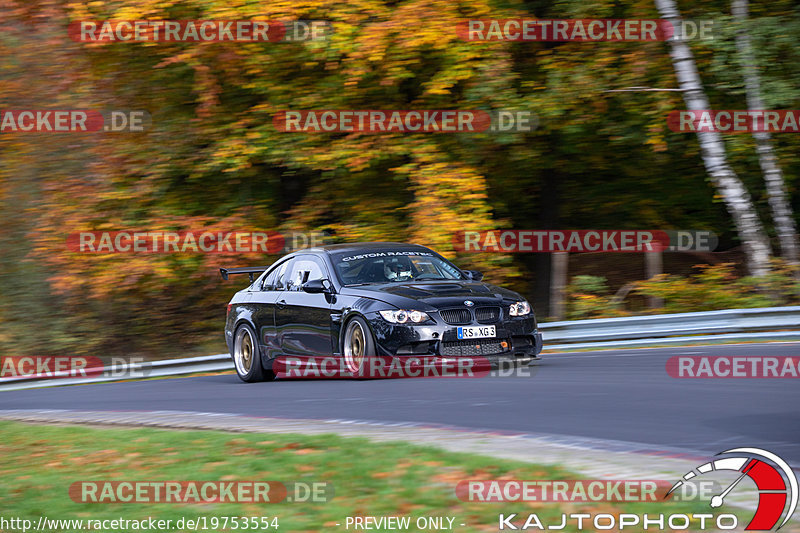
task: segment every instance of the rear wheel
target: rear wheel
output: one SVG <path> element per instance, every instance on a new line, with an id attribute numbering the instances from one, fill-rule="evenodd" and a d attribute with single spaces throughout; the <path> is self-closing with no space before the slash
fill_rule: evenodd
<path id="1" fill-rule="evenodd" d="M 264 370 L 263 368 L 257 341 L 257 337 L 252 327 L 247 324 L 242 324 L 236 331 L 234 338 L 233 354 L 233 358 L 237 374 L 242 381 L 249 382 L 256 382 L 274 379 L 274 374 L 270 371 Z"/>
<path id="2" fill-rule="evenodd" d="M 345 330 L 343 352 L 346 369 L 356 377 L 364 377 L 368 363 L 368 358 L 376 356 L 375 345 L 370 329 L 362 317 L 356 316 L 347 323 Z"/>

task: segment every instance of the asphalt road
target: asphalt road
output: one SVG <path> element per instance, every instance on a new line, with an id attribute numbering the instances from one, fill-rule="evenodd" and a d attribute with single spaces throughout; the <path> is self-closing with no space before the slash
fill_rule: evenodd
<path id="1" fill-rule="evenodd" d="M 312 419 L 345 419 L 451 425 L 459 427 L 614 440 L 633 443 L 630 449 L 699 452 L 708 455 L 739 446 L 761 447 L 777 453 L 793 464 L 800 464 L 800 379 L 673 379 L 664 371 L 667 358 L 673 355 L 800 355 L 800 343 L 780 343 L 608 351 L 546 355 L 532 376 L 470 379 L 407 379 L 360 381 L 282 381 L 245 385 L 234 375 L 224 375 L 61 387 L 0 392 L 0 409 L 63 409 L 113 411 L 179 410 Z"/>

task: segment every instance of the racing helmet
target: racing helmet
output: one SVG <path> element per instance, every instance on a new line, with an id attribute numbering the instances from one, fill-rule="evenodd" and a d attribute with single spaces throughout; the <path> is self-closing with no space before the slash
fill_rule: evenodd
<path id="1" fill-rule="evenodd" d="M 384 274 L 387 280 L 392 281 L 401 281 L 409 279 L 412 277 L 411 265 L 409 259 L 404 257 L 399 257 L 395 258 L 384 260 Z"/>

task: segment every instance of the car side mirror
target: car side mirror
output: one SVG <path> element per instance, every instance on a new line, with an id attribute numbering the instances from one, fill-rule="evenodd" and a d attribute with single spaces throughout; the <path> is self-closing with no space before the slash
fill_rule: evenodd
<path id="1" fill-rule="evenodd" d="M 302 290 L 307 293 L 315 294 L 320 293 L 332 293 L 332 288 L 329 280 L 325 279 L 314 279 L 316 280 L 311 280 L 302 285 Z"/>
<path id="2" fill-rule="evenodd" d="M 463 271 L 467 278 L 468 279 L 475 281 L 481 281 L 483 278 L 483 273 L 479 271 L 475 270 L 465 270 L 467 271 Z"/>

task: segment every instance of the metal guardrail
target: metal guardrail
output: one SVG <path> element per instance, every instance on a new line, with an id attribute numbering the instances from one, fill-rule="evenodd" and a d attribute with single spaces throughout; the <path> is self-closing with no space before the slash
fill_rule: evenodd
<path id="1" fill-rule="evenodd" d="M 229 354 L 218 354 L 198 357 L 152 361 L 130 366 L 126 375 L 118 376 L 69 377 L 69 372 L 53 373 L 52 377 L 45 378 L 29 377 L 22 377 L 0 378 L 0 391 L 48 387 L 52 386 L 71 385 L 116 381 L 145 378 L 165 377 L 202 372 L 209 372 L 234 370 L 233 362 Z M 87 369 L 87 374 L 91 374 L 91 369 Z"/>
<path id="2" fill-rule="evenodd" d="M 720 342 L 739 340 L 800 340 L 800 306 L 766 308 L 740 309 L 674 314 L 670 314 L 555 322 L 538 324 L 544 338 L 545 350 L 569 350 L 589 348 L 606 348 Z M 146 362 L 141 367 L 143 377 L 165 377 L 192 373 L 233 370 L 233 364 L 228 353 L 207 356 Z M 87 378 L 59 377 L 44 379 L 30 377 L 0 378 L 0 391 L 134 379 L 130 376 L 99 376 Z"/>
<path id="3" fill-rule="evenodd" d="M 558 350 L 594 347 L 612 347 L 680 344 L 695 342 L 771 339 L 778 340 L 800 340 L 800 306 L 725 310 L 687 313 L 552 322 L 539 324 L 546 348 Z"/>

